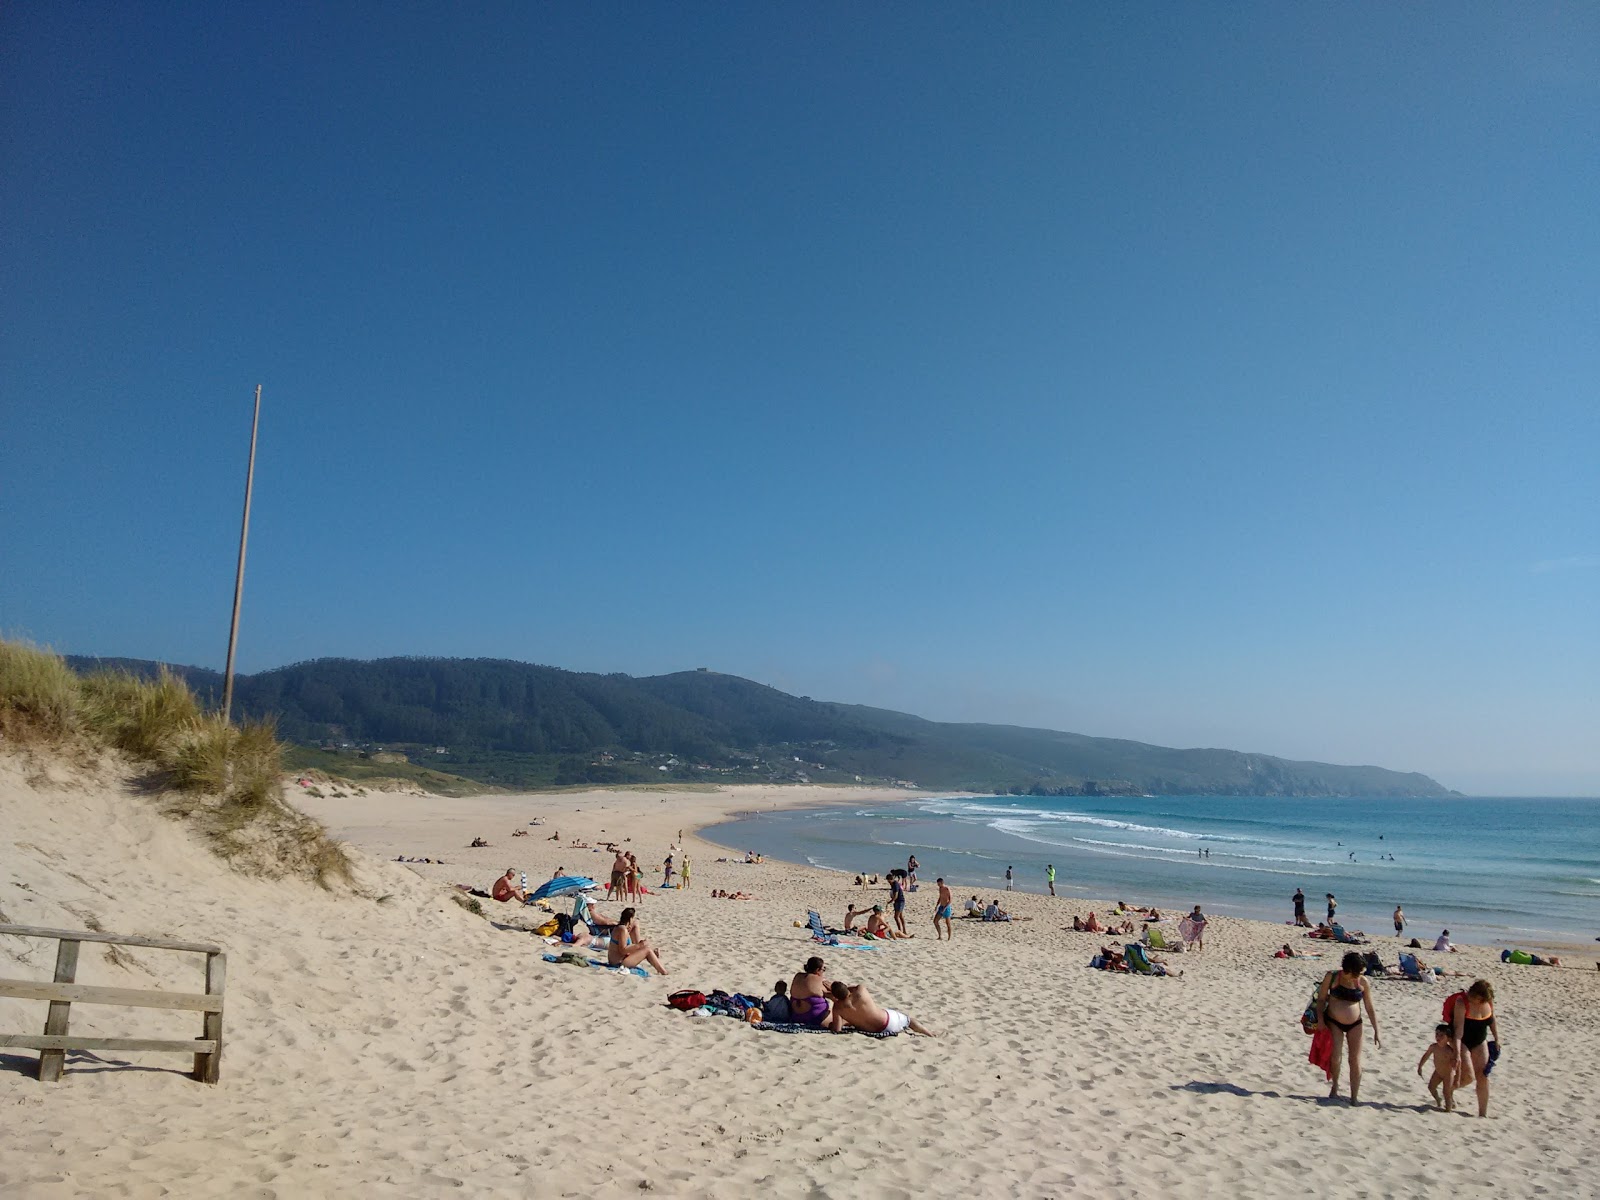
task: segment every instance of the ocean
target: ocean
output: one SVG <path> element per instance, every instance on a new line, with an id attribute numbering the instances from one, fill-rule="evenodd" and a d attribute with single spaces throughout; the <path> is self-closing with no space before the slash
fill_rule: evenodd
<path id="1" fill-rule="evenodd" d="M 1428 944 L 1446 927 L 1456 941 L 1501 945 L 1591 942 L 1600 932 L 1600 800 L 1555 798 L 1327 799 L 1171 796 L 1096 798 L 985 797 L 940 798 L 756 814 L 702 831 L 701 836 L 721 845 L 847 873 L 884 872 L 916 854 L 924 881 L 943 875 L 956 891 L 991 893 L 1003 888 L 1005 868 L 1012 866 L 1018 891 L 1045 892 L 1045 865 L 1056 867 L 1058 896 L 1144 902 L 1185 911 L 1198 902 L 1211 914 L 1287 921 L 1295 888 L 1303 887 L 1313 921 L 1325 914 L 1325 893 L 1336 894 L 1340 919 L 1347 929 L 1392 936 L 1392 909 L 1403 905 L 1408 931 Z"/>

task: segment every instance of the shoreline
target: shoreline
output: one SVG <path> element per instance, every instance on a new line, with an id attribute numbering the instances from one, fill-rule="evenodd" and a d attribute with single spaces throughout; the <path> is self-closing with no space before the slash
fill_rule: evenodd
<path id="1" fill-rule="evenodd" d="M 919 800 L 984 798 L 982 794 L 927 791 L 882 799 L 873 797 L 883 789 L 862 789 L 862 795 L 814 803 L 795 802 L 758 809 L 730 811 L 721 818 L 702 822 L 691 831 L 705 843 L 723 850 L 733 850 L 733 844 L 717 841 L 705 835 L 719 826 L 761 817 L 779 809 L 791 812 L 842 807 L 858 800 L 880 805 L 898 802 L 911 803 Z M 1522 949 L 1542 955 L 1566 958 L 1580 956 L 1600 961 L 1600 941 L 1566 940 L 1555 936 L 1526 939 L 1483 941 L 1452 938 L 1453 944 L 1488 950 Z M 1213 899 L 1207 903 L 1221 907 L 1229 920 L 1246 921 L 1282 931 L 1292 942 L 1304 929 L 1270 917 L 1232 912 L 1228 901 Z M 1113 898 L 1081 894 L 1050 896 L 1042 890 L 1020 889 L 1006 895 L 1031 895 L 1061 901 L 1070 900 L 1092 906 L 1097 913 L 1117 903 Z M 1418 952 L 1426 956 L 1441 953 L 1432 949 L 1433 939 L 1408 932 L 1402 939 L 1384 932 L 1367 935 L 1371 947 L 1392 942 L 1407 945 L 1413 937 L 1423 944 Z M 826 876 L 855 876 L 855 869 L 827 867 L 766 854 L 767 861 L 780 862 L 795 869 L 819 872 Z M 981 893 L 995 890 L 995 884 L 970 882 L 956 884 L 952 875 L 952 887 L 962 890 L 974 888 Z M 1193 902 L 1173 900 L 1168 907 L 1186 906 Z M 804 792 L 806 785 L 766 785 L 776 788 L 793 786 Z M 882 878 L 885 868 L 879 867 L 871 869 Z M 1555 969 L 1582 969 L 1572 965 Z"/>

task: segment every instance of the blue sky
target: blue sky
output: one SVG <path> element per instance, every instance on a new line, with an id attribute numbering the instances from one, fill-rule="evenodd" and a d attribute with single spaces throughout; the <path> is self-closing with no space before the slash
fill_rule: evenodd
<path id="1" fill-rule="evenodd" d="M 645 674 L 706 665 L 814 696 L 975 719 L 1426 771 L 1465 791 L 1600 794 L 1600 221 L 1600 11 L 1591 6 L 756 6 L 28 4 L 0 10 L 0 630 L 74 652 L 222 665 L 252 389 L 266 385 L 239 666 L 252 671 L 321 655 L 482 655 Z"/>

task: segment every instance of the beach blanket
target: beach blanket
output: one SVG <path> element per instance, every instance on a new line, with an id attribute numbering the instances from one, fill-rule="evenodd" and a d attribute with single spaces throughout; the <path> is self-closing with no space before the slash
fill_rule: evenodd
<path id="1" fill-rule="evenodd" d="M 545 962 L 597 967 L 616 972 L 630 974 L 643 978 L 649 978 L 649 972 L 640 967 L 629 967 L 614 966 L 602 960 L 586 959 L 572 951 L 562 955 L 544 953 L 542 957 Z"/>
<path id="2" fill-rule="evenodd" d="M 794 1034 L 801 1033 L 832 1033 L 832 1030 L 820 1027 L 795 1023 L 765 1022 L 750 1022 L 752 1028 L 759 1030 Z M 870 1037 L 880 1039 L 897 1036 L 886 1031 L 872 1032 L 851 1027 L 839 1032 L 860 1034 Z"/>

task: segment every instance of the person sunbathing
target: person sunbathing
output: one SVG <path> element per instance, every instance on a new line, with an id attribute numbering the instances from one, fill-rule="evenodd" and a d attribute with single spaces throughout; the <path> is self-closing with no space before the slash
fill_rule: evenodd
<path id="1" fill-rule="evenodd" d="M 908 933 L 901 933 L 892 926 L 884 916 L 884 907 L 880 904 L 875 904 L 869 916 L 864 932 L 870 937 L 885 939 L 900 939 L 911 938 L 915 936 Z"/>
<path id="2" fill-rule="evenodd" d="M 501 902 L 507 902 L 514 899 L 520 903 L 526 904 L 530 902 L 525 892 L 514 882 L 517 874 L 515 868 L 508 868 L 502 877 L 497 878 L 491 889 L 491 897 L 495 900 Z"/>
<path id="3" fill-rule="evenodd" d="M 795 975 L 789 986 L 789 1000 L 792 1020 L 796 1023 L 821 1028 L 829 1017 L 830 1003 L 828 993 L 829 981 L 824 978 L 825 963 L 821 957 L 814 956 L 806 961 L 803 971 Z"/>
<path id="4" fill-rule="evenodd" d="M 842 933 L 854 933 L 854 921 L 860 917 L 865 916 L 871 912 L 870 907 L 856 908 L 853 903 L 848 906 Z"/>
<path id="5" fill-rule="evenodd" d="M 878 1004 L 864 985 L 847 986 L 841 981 L 834 981 L 829 990 L 832 1000 L 832 1012 L 828 1019 L 828 1028 L 839 1033 L 846 1025 L 874 1033 L 898 1034 L 907 1031 L 923 1036 L 932 1037 L 937 1035 L 906 1014 Z"/>
<path id="6" fill-rule="evenodd" d="M 655 948 L 641 936 L 634 908 L 630 907 L 623 910 L 612 930 L 607 957 L 609 965 L 632 968 L 645 961 L 662 976 L 668 975 Z"/>
<path id="7" fill-rule="evenodd" d="M 1102 961 L 1102 969 L 1116 971 L 1124 971 L 1128 969 L 1123 951 L 1112 947 L 1102 946 L 1099 952 L 1099 956 Z"/>
<path id="8" fill-rule="evenodd" d="M 1320 954 L 1312 953 L 1302 953 L 1294 951 L 1288 944 L 1284 944 L 1280 949 L 1273 954 L 1274 958 L 1290 959 L 1299 958 L 1317 958 L 1322 956 Z"/>
<path id="9" fill-rule="evenodd" d="M 1094 912 L 1090 912 L 1083 926 L 1084 931 L 1097 933 L 1107 931 L 1100 925 Z"/>

